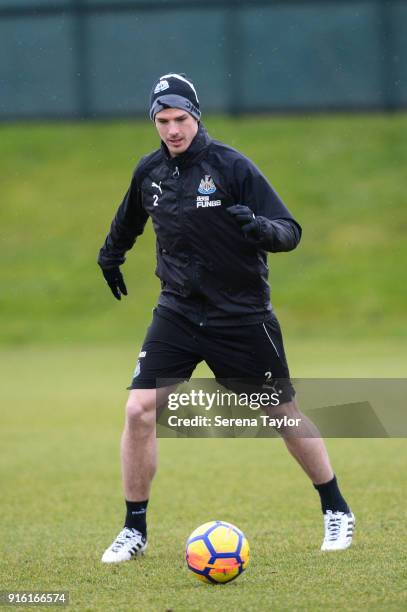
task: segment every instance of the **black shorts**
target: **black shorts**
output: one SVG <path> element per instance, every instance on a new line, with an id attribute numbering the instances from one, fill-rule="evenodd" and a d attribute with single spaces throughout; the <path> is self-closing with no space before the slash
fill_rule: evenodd
<path id="1" fill-rule="evenodd" d="M 224 386 L 237 392 L 249 387 L 255 387 L 258 391 L 262 388 L 277 388 L 280 395 L 280 404 L 289 401 L 296 395 L 290 380 L 279 322 L 273 313 L 263 322 L 235 327 L 200 327 L 176 312 L 159 305 L 153 312 L 153 320 L 148 330 L 139 355 L 131 384 L 127 389 L 153 389 L 184 381 L 189 379 L 198 363 L 205 361 L 218 381 Z"/>

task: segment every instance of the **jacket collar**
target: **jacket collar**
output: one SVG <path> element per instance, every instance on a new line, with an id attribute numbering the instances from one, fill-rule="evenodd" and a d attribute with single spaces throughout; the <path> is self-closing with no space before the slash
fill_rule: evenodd
<path id="1" fill-rule="evenodd" d="M 210 143 L 211 139 L 206 130 L 202 122 L 200 122 L 197 133 L 188 148 L 185 152 L 173 158 L 170 155 L 167 147 L 162 140 L 161 143 L 161 150 L 169 166 L 173 168 L 178 167 L 183 168 L 193 164 L 197 159 L 206 149 Z"/>

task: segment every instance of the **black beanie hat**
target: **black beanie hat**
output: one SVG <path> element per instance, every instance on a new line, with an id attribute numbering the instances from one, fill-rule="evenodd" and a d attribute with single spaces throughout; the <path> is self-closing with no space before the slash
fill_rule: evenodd
<path id="1" fill-rule="evenodd" d="M 150 101 L 150 117 L 153 121 L 156 114 L 166 108 L 178 108 L 187 111 L 199 122 L 201 114 L 199 107 L 199 102 L 195 88 L 191 81 L 183 74 L 171 73 L 161 76 L 152 89 Z"/>

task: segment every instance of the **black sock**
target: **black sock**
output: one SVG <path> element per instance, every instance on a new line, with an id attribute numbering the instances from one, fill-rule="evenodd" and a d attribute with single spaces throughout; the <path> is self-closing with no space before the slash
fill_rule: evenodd
<path id="1" fill-rule="evenodd" d="M 147 538 L 146 514 L 147 510 L 148 500 L 134 502 L 126 500 L 126 507 L 127 509 L 125 521 L 125 525 L 124 526 L 130 529 L 135 529 L 139 531 Z"/>
<path id="2" fill-rule="evenodd" d="M 314 485 L 314 487 L 319 493 L 321 501 L 322 512 L 325 514 L 328 509 L 334 512 L 338 511 L 347 513 L 351 512 L 338 487 L 336 476 L 334 476 L 332 480 L 322 484 Z"/>

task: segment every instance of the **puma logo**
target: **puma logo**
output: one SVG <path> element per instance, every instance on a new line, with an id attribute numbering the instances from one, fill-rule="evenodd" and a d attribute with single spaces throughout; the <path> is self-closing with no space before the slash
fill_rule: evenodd
<path id="1" fill-rule="evenodd" d="M 153 181 L 151 186 L 157 188 L 162 196 L 161 180 L 159 184 L 158 184 L 154 182 Z"/>

